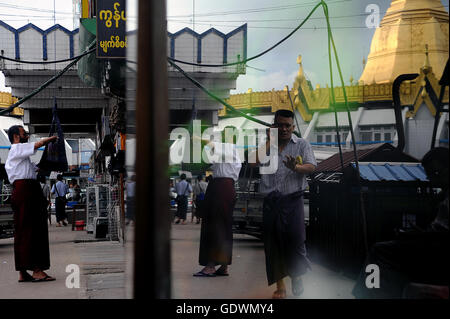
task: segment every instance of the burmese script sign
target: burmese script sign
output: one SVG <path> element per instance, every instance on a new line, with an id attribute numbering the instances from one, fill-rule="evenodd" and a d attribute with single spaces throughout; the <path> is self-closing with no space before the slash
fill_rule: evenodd
<path id="1" fill-rule="evenodd" d="M 126 56 L 127 39 L 126 32 L 126 10 L 125 8 L 126 0 L 97 0 L 97 58 L 125 58 Z"/>

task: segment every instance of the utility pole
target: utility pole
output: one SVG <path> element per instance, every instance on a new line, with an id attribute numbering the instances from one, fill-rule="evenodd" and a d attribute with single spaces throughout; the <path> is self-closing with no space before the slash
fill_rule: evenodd
<path id="1" fill-rule="evenodd" d="M 140 156 L 136 158 L 136 205 L 134 281 L 133 293 L 135 298 L 148 300 L 152 298 L 167 299 L 171 297 L 170 227 L 171 223 L 167 199 L 167 193 L 169 188 L 168 167 L 168 127 L 169 123 L 168 98 L 167 49 L 166 0 L 139 0 L 137 53 L 138 59 L 137 71 L 136 116 L 136 153 Z"/>

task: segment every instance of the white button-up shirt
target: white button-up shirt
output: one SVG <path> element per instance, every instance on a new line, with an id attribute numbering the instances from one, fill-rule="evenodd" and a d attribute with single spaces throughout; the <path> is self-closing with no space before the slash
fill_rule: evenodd
<path id="1" fill-rule="evenodd" d="M 5 169 L 7 173 L 8 177 L 10 183 L 13 184 L 15 180 L 26 179 L 36 179 L 37 173 L 36 174 L 37 166 L 31 162 L 30 157 L 35 154 L 37 150 L 34 148 L 35 142 L 29 143 L 22 143 L 12 144 L 5 165 Z"/>
<path id="2" fill-rule="evenodd" d="M 305 174 L 295 172 L 285 166 L 283 162 L 286 158 L 286 154 L 295 158 L 299 155 L 302 156 L 303 162 L 304 164 L 308 163 L 317 166 L 317 163 L 311 146 L 309 142 L 292 134 L 291 139 L 281 153 L 275 154 L 272 156 L 278 156 L 278 170 L 273 174 L 261 174 L 260 192 L 267 195 L 273 191 L 279 191 L 281 194 L 286 195 L 305 190 L 308 185 L 307 183 Z"/>
<path id="3" fill-rule="evenodd" d="M 213 172 L 213 178 L 231 178 L 235 181 L 237 181 L 239 177 L 239 173 L 242 165 L 240 157 L 235 145 L 234 144 L 213 142 L 214 150 L 214 155 L 213 164 L 211 168 Z"/>

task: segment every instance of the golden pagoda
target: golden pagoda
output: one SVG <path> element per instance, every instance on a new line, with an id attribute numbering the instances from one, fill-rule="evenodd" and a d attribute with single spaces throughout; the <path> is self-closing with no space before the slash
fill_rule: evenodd
<path id="1" fill-rule="evenodd" d="M 349 104 L 355 106 L 362 106 L 366 104 L 385 103 L 392 100 L 392 86 L 395 79 L 401 74 L 418 73 L 418 78 L 412 81 L 405 81 L 400 88 L 400 94 L 402 105 L 412 105 L 415 109 L 407 113 L 406 117 L 413 117 L 422 100 L 434 115 L 435 109 L 430 99 L 423 90 L 425 76 L 429 80 L 435 92 L 439 92 L 439 82 L 449 56 L 448 42 L 449 19 L 448 14 L 439 0 L 392 0 L 391 5 L 373 37 L 370 52 L 361 77 L 357 82 L 350 78 L 350 85 L 345 87 Z M 330 89 L 326 87 L 322 88 L 318 85 L 313 90 L 304 75 L 301 55 L 297 60 L 299 71 L 289 92 L 295 107 L 305 122 L 311 121 L 313 113 L 319 111 L 329 111 Z M 227 102 L 234 107 L 241 110 L 270 106 L 272 113 L 279 109 L 292 109 L 288 93 L 286 89 L 264 92 L 254 92 L 250 89 L 248 93 L 231 95 Z M 338 104 L 344 103 L 344 93 L 342 87 L 334 87 L 334 95 Z M 227 116 L 229 112 L 224 108 L 219 112 L 219 116 Z M 443 101 L 448 101 L 448 88 L 446 88 Z M 418 98 L 417 93 L 422 91 L 422 95 Z"/>
<path id="2" fill-rule="evenodd" d="M 18 100 L 17 98 L 12 96 L 11 93 L 5 92 L 0 92 L 0 110 L 5 109 L 9 107 L 13 104 L 17 102 Z M 15 107 L 13 111 L 8 114 L 18 116 L 23 116 L 24 114 L 23 109 L 19 107 Z"/>
<path id="3" fill-rule="evenodd" d="M 392 0 L 391 4 L 375 33 L 373 37 L 367 63 L 360 78 L 365 83 L 389 83 L 394 81 L 396 77 L 402 74 L 417 72 L 423 65 L 423 53 L 424 45 L 428 44 L 429 60 L 437 78 L 441 77 L 449 55 L 449 17 L 440 0 Z"/>

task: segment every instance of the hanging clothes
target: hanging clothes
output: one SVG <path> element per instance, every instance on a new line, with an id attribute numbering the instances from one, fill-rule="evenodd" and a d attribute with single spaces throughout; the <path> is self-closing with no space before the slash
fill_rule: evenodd
<path id="1" fill-rule="evenodd" d="M 58 115 L 57 114 L 57 109 L 56 98 L 55 100 L 53 110 L 53 117 L 51 126 L 49 136 L 53 136 L 55 133 L 59 136 L 57 140 L 46 145 L 42 156 L 38 166 L 42 171 L 49 172 L 53 171 L 60 172 L 64 172 L 68 170 L 68 165 L 65 147 L 64 133 L 63 133 Z"/>

